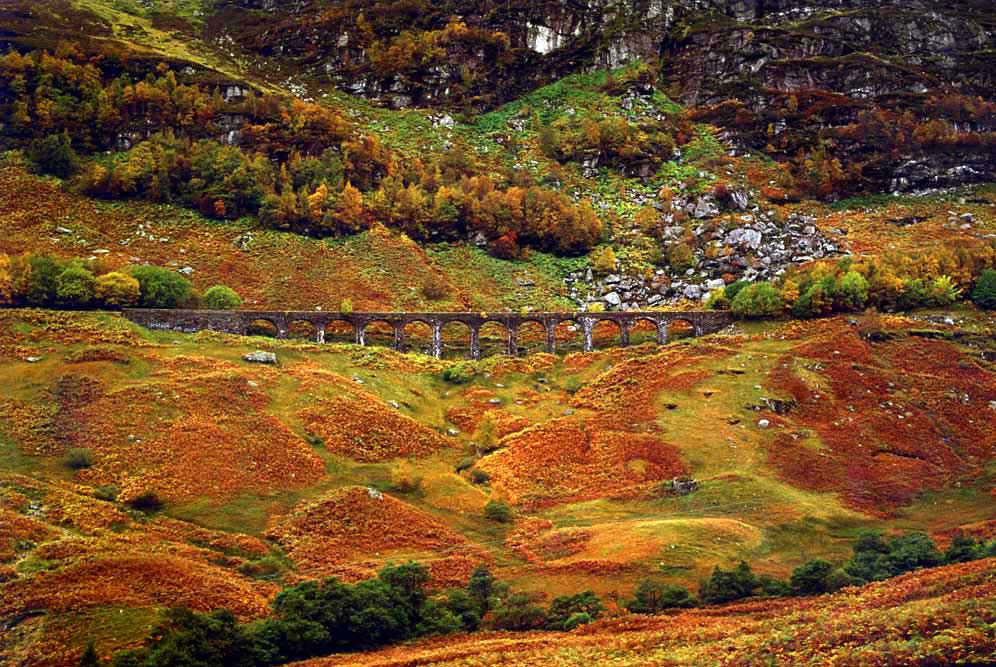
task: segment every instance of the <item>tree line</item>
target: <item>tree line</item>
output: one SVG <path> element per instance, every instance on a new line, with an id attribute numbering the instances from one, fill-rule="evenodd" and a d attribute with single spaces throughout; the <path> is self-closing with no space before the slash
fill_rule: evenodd
<path id="1" fill-rule="evenodd" d="M 794 270 L 777 282 L 757 282 L 735 281 L 710 294 L 706 307 L 719 310 L 731 310 L 741 318 L 770 318 L 789 314 L 797 318 L 809 318 L 836 313 L 860 312 L 868 308 L 891 312 L 927 307 L 947 307 L 967 296 L 980 308 L 996 309 L 996 245 L 989 243 L 977 247 L 909 254 L 890 253 L 877 257 L 856 258 L 846 257 L 837 262 L 826 262 Z"/>
<path id="2" fill-rule="evenodd" d="M 604 226 L 590 204 L 542 186 L 526 170 L 484 170 L 460 144 L 440 155 L 405 160 L 330 107 L 240 88 L 237 94 L 222 95 L 221 87 L 184 79 L 164 64 L 140 78 L 128 70 L 124 53 L 82 54 L 70 43 L 55 52 L 9 53 L 0 58 L 0 136 L 6 145 L 22 147 L 38 171 L 69 180 L 70 186 L 90 196 L 118 199 L 135 198 L 182 204 L 218 220 L 254 215 L 264 227 L 317 236 L 336 236 L 357 233 L 379 220 L 421 241 L 479 238 L 499 257 L 516 257 L 527 247 L 568 255 L 582 254 L 602 239 Z"/>
<path id="3" fill-rule="evenodd" d="M 421 637 L 487 629 L 511 631 L 546 630 L 569 631 L 600 618 L 607 608 L 592 590 L 555 597 L 546 608 L 538 603 L 536 595 L 513 591 L 484 565 L 474 569 L 466 586 L 434 594 L 429 591 L 430 574 L 424 565 L 415 562 L 383 568 L 375 578 L 348 585 L 334 578 L 306 582 L 283 589 L 273 601 L 271 617 L 241 624 L 228 609 L 205 614 L 185 609 L 170 609 L 142 648 L 120 652 L 112 660 L 113 667 L 268 667 L 340 652 L 366 650 Z M 746 561 L 728 570 L 717 566 L 695 595 L 685 587 L 669 585 L 656 579 L 645 579 L 623 606 L 632 613 L 655 614 L 670 610 L 728 603 L 752 597 L 808 596 L 834 592 L 845 587 L 879 581 L 920 569 L 996 556 L 996 540 L 986 543 L 958 533 L 943 553 L 929 536 L 917 532 L 885 537 L 881 533 L 862 533 L 853 545 L 853 556 L 840 566 L 820 559 L 797 566 L 787 581 L 755 573 Z M 92 643 L 81 658 L 81 667 L 97 667 L 102 664 Z"/>
<path id="4" fill-rule="evenodd" d="M 103 266 L 100 261 L 65 260 L 44 254 L 25 253 L 12 257 L 0 253 L 0 305 L 76 309 L 102 308 L 115 309 L 138 306 L 150 308 L 205 308 L 217 310 L 234 310 L 242 305 L 242 300 L 234 290 L 224 285 L 214 285 L 201 293 L 196 290 L 191 282 L 178 272 L 163 267 L 143 265 L 116 270 Z"/>

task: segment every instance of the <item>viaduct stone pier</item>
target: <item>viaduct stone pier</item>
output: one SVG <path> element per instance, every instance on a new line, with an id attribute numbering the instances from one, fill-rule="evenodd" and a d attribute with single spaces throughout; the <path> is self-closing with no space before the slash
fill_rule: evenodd
<path id="1" fill-rule="evenodd" d="M 367 328 L 374 323 L 384 323 L 394 331 L 391 347 L 400 351 L 405 349 L 405 327 L 414 323 L 423 323 L 432 330 L 431 354 L 438 358 L 443 354 L 443 328 L 450 323 L 461 323 L 469 332 L 470 358 L 481 359 L 481 330 L 487 323 L 498 323 L 504 330 L 506 353 L 515 357 L 519 350 L 518 338 L 520 329 L 527 323 L 538 323 L 545 330 L 545 350 L 550 353 L 556 353 L 556 328 L 563 323 L 573 324 L 581 333 L 584 351 L 592 351 L 594 347 L 593 330 L 599 322 L 609 322 L 618 327 L 620 346 L 629 345 L 631 329 L 639 323 L 647 322 L 655 328 L 657 344 L 667 344 L 669 325 L 680 322 L 695 336 L 715 333 L 734 321 L 728 312 L 712 311 L 663 312 L 659 311 L 593 312 L 477 313 L 468 312 L 402 313 L 299 311 L 230 311 L 151 309 L 124 309 L 124 317 L 146 328 L 190 333 L 207 330 L 246 336 L 250 329 L 262 325 L 276 332 L 276 338 L 288 338 L 292 328 L 307 327 L 316 342 L 324 343 L 330 326 L 348 325 L 352 330 L 351 339 L 360 345 L 367 345 Z"/>

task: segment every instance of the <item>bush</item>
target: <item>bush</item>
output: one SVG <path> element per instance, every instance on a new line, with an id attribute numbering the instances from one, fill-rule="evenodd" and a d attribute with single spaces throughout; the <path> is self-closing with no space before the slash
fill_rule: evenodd
<path id="1" fill-rule="evenodd" d="M 178 308 L 192 297 L 192 284 L 180 274 L 165 268 L 148 265 L 132 268 L 131 275 L 139 282 L 142 306 L 153 308 Z"/>
<path id="2" fill-rule="evenodd" d="M 571 615 L 562 625 L 561 629 L 565 631 L 571 631 L 582 625 L 590 624 L 594 619 L 588 614 L 583 612 L 579 612 Z"/>
<path id="3" fill-rule="evenodd" d="M 216 285 L 209 288 L 202 297 L 202 301 L 205 308 L 213 310 L 233 310 L 237 309 L 242 305 L 243 301 L 235 291 L 228 287 L 223 285 Z"/>
<path id="4" fill-rule="evenodd" d="M 986 269 L 981 274 L 971 295 L 972 302 L 980 308 L 991 310 L 996 309 L 996 270 L 990 269 Z"/>
<path id="5" fill-rule="evenodd" d="M 426 279 L 422 285 L 421 290 L 423 297 L 430 301 L 438 301 L 444 299 L 449 295 L 450 289 L 446 281 L 436 274 L 430 274 L 430 276 Z"/>
<path id="6" fill-rule="evenodd" d="M 102 485 L 94 489 L 94 496 L 96 499 L 110 502 L 116 501 L 119 491 L 117 487 L 113 485 Z"/>
<path id="7" fill-rule="evenodd" d="M 648 579 L 641 582 L 634 595 L 634 599 L 628 602 L 626 606 L 630 612 L 642 614 L 655 614 L 667 609 L 676 608 L 687 608 L 695 605 L 695 599 L 687 588 L 664 584 L 660 582 Z"/>
<path id="8" fill-rule="evenodd" d="M 163 503 L 156 492 L 150 490 L 142 493 L 134 497 L 127 501 L 132 508 L 143 512 L 155 512 L 163 508 Z"/>
<path id="9" fill-rule="evenodd" d="M 502 501 L 491 500 L 485 506 L 484 511 L 484 515 L 488 520 L 500 523 L 511 523 L 514 519 L 514 515 L 512 510 L 508 504 Z"/>
<path id="10" fill-rule="evenodd" d="M 490 480 L 490 475 L 485 471 L 479 469 L 475 469 L 471 471 L 471 479 L 472 483 L 479 485 L 487 484 Z"/>
<path id="11" fill-rule="evenodd" d="M 56 294 L 59 302 L 64 305 L 82 307 L 90 304 L 95 296 L 96 281 L 92 272 L 77 263 L 72 263 L 59 274 L 56 280 Z"/>
<path id="12" fill-rule="evenodd" d="M 464 384 L 470 382 L 476 374 L 473 364 L 461 362 L 453 364 L 445 369 L 442 374 L 442 379 L 447 382 L 453 384 Z"/>
<path id="13" fill-rule="evenodd" d="M 74 470 L 79 470 L 91 467 L 94 463 L 92 450 L 85 448 L 72 448 L 67 451 L 63 458 L 63 464 L 67 467 Z"/>
<path id="14" fill-rule="evenodd" d="M 498 426 L 493 412 L 489 411 L 482 418 L 478 424 L 472 436 L 473 441 L 481 454 L 486 454 L 494 451 L 498 449 L 500 445 L 500 438 L 498 430 Z"/>
<path id="15" fill-rule="evenodd" d="M 116 308 L 130 307 L 138 303 L 141 297 L 139 281 L 129 275 L 119 272 L 112 272 L 95 278 L 95 295 L 98 301 L 109 307 Z"/>
<path id="16" fill-rule="evenodd" d="M 591 264 L 593 272 L 600 275 L 605 275 L 611 273 L 616 270 L 618 261 L 616 255 L 610 246 L 605 246 L 592 253 L 591 260 Z"/>
<path id="17" fill-rule="evenodd" d="M 672 270 L 682 273 L 696 266 L 696 259 L 693 246 L 686 242 L 682 242 L 671 245 L 667 251 L 667 261 Z"/>

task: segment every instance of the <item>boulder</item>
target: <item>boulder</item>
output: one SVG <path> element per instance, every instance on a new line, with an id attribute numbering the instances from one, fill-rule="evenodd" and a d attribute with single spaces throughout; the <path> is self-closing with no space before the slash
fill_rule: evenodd
<path id="1" fill-rule="evenodd" d="M 248 353 L 243 356 L 243 360 L 252 363 L 257 363 L 271 365 L 275 365 L 277 362 L 277 356 L 274 352 L 260 351 L 253 351 L 255 352 Z"/>

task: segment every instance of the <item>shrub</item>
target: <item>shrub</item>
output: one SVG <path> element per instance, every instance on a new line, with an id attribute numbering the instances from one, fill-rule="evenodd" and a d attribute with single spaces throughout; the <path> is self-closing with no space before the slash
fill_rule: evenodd
<path id="1" fill-rule="evenodd" d="M 94 299 L 96 283 L 93 273 L 78 263 L 72 263 L 59 274 L 56 280 L 56 294 L 59 302 L 64 305 L 73 306 L 86 306 Z"/>
<path id="2" fill-rule="evenodd" d="M 60 134 L 54 134 L 32 142 L 27 155 L 41 173 L 51 174 L 61 178 L 68 178 L 78 172 L 80 167 L 79 157 L 73 148 L 67 131 Z"/>
<path id="3" fill-rule="evenodd" d="M 11 264 L 10 257 L 5 254 L 0 254 L 0 305 L 9 305 L 13 303 L 13 280 L 11 270 Z"/>
<path id="4" fill-rule="evenodd" d="M 343 314 L 351 314 L 353 311 L 353 305 L 352 300 L 348 298 L 341 301 L 339 311 Z"/>
<path id="5" fill-rule="evenodd" d="M 695 602 L 694 598 L 687 588 L 665 584 L 654 580 L 647 579 L 640 584 L 635 593 L 633 600 L 629 601 L 626 606 L 629 611 L 641 614 L 655 614 L 666 609 L 675 608 L 686 608 L 694 606 Z"/>
<path id="6" fill-rule="evenodd" d="M 141 295 L 139 282 L 131 276 L 120 272 L 112 272 L 95 278 L 95 295 L 98 301 L 109 307 L 116 308 L 133 306 L 139 302 Z"/>
<path id="7" fill-rule="evenodd" d="M 95 648 L 94 640 L 88 640 L 83 653 L 80 658 L 79 663 L 79 667 L 98 667 L 102 664 Z"/>
<path id="8" fill-rule="evenodd" d="M 453 384 L 464 384 L 470 382 L 475 375 L 475 370 L 472 364 L 461 362 L 453 364 L 445 369 L 442 374 L 442 379 L 447 382 Z"/>
<path id="9" fill-rule="evenodd" d="M 683 242 L 671 245 L 666 252 L 668 264 L 674 271 L 681 273 L 695 267 L 696 261 L 694 249 L 689 243 Z"/>
<path id="10" fill-rule="evenodd" d="M 421 289 L 422 294 L 427 300 L 434 301 L 438 301 L 446 298 L 449 294 L 449 286 L 446 281 L 436 274 L 430 274 L 423 283 Z"/>
<path id="11" fill-rule="evenodd" d="M 562 629 L 565 631 L 571 631 L 582 625 L 590 624 L 594 619 L 588 614 L 583 612 L 579 612 L 571 615 L 562 625 Z"/>
<path id="12" fill-rule="evenodd" d="M 706 309 L 722 311 L 728 311 L 731 307 L 731 302 L 726 293 L 726 288 L 718 288 L 710 293 L 705 305 Z"/>
<path id="13" fill-rule="evenodd" d="M 478 469 L 473 469 L 470 474 L 472 483 L 479 485 L 487 484 L 490 480 L 490 475 L 485 471 Z"/>
<path id="14" fill-rule="evenodd" d="M 143 512 L 154 512 L 159 510 L 163 507 L 163 502 L 159 497 L 157 492 L 150 490 L 141 493 L 127 501 L 132 508 Z"/>
<path id="15" fill-rule="evenodd" d="M 767 575 L 762 575 L 757 578 L 758 586 L 758 594 L 773 597 L 784 597 L 790 595 L 792 592 L 791 586 L 787 583 L 777 578 Z"/>
<path id="16" fill-rule="evenodd" d="M 153 308 L 177 308 L 186 302 L 192 295 L 192 284 L 182 276 L 175 272 L 165 268 L 149 265 L 144 265 L 131 269 L 131 275 L 139 282 L 142 306 Z"/>
<path id="17" fill-rule="evenodd" d="M 96 499 L 110 502 L 114 502 L 117 498 L 119 491 L 117 487 L 113 485 L 102 485 L 94 489 L 94 496 Z"/>
<path id="18" fill-rule="evenodd" d="M 498 426 L 493 413 L 489 411 L 483 416 L 473 434 L 472 438 L 480 453 L 484 454 L 492 452 L 499 448 L 500 437 L 498 431 Z"/>
<path id="19" fill-rule="evenodd" d="M 205 308 L 213 310 L 233 310 L 237 309 L 242 305 L 243 301 L 235 291 L 228 287 L 223 285 L 216 285 L 209 288 L 202 297 L 202 301 Z"/>
<path id="20" fill-rule="evenodd" d="M 484 511 L 484 515 L 488 520 L 500 523 L 509 523 L 513 521 L 514 517 L 513 512 L 509 505 L 503 501 L 491 500 L 485 506 Z"/>
<path id="21" fill-rule="evenodd" d="M 596 274 L 603 275 L 611 273 L 616 270 L 618 261 L 616 255 L 610 246 L 605 246 L 592 253 L 591 260 L 592 269 Z"/>
<path id="22" fill-rule="evenodd" d="M 571 376 L 567 378 L 564 384 L 564 391 L 570 394 L 574 394 L 578 392 L 583 386 L 581 379 L 576 376 Z"/>
<path id="23" fill-rule="evenodd" d="M 63 465 L 74 470 L 79 470 L 91 467 L 94 463 L 93 454 L 91 450 L 87 448 L 73 448 L 68 450 L 63 458 Z"/>
<path id="24" fill-rule="evenodd" d="M 996 270 L 990 269 L 986 269 L 981 274 L 971 295 L 972 300 L 978 307 L 989 310 L 996 310 Z"/>

